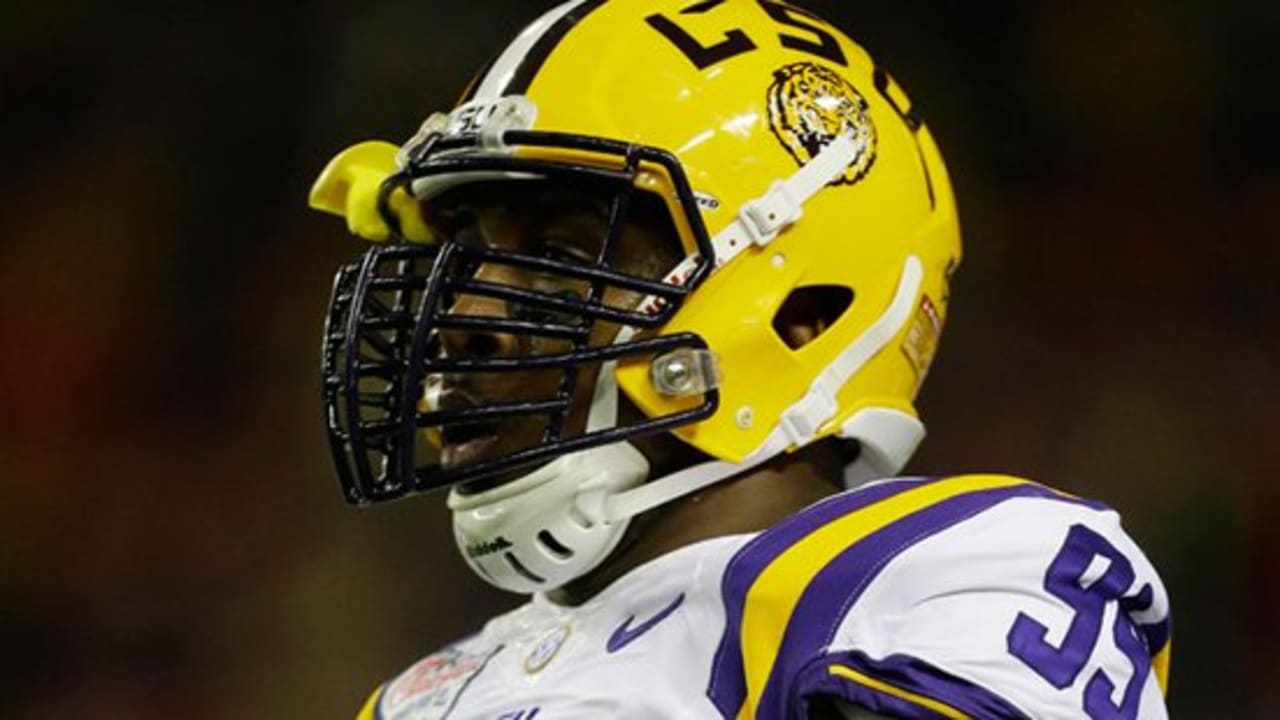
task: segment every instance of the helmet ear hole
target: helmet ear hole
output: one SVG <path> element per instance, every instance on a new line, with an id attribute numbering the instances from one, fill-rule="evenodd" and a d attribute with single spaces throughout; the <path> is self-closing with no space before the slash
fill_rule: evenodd
<path id="1" fill-rule="evenodd" d="M 851 306 L 856 296 L 852 288 L 833 285 L 818 285 L 797 288 L 792 291 L 776 313 L 772 322 L 773 329 L 780 339 L 793 350 L 799 350 L 815 340 L 835 324 Z"/>

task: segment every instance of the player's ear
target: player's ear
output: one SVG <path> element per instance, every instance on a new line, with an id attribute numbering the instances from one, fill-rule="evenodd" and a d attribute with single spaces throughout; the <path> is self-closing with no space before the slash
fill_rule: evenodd
<path id="1" fill-rule="evenodd" d="M 832 285 L 797 287 L 783 303 L 774 317 L 773 326 L 776 333 L 791 349 L 797 350 L 814 341 L 841 317 L 853 303 L 854 293 L 850 288 Z"/>

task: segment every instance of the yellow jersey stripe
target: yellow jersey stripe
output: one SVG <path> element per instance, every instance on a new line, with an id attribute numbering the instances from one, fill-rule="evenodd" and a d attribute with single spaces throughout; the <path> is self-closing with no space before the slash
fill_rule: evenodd
<path id="1" fill-rule="evenodd" d="M 370 696 L 357 716 L 357 720 L 374 720 L 378 717 L 376 709 L 382 695 L 385 685 L 378 687 Z"/>
<path id="2" fill-rule="evenodd" d="M 746 681 L 747 697 L 741 708 L 740 717 L 751 718 L 773 670 L 785 632 L 797 603 L 815 575 L 840 554 L 871 534 L 897 521 L 940 502 L 968 493 L 1033 484 L 1028 481 L 1010 476 L 972 475 L 938 481 L 894 495 L 841 517 L 817 529 L 797 542 L 773 560 L 759 575 L 749 589 L 745 600 L 740 635 Z"/>
<path id="3" fill-rule="evenodd" d="M 1152 667 L 1163 695 L 1167 695 L 1170 662 L 1172 642 L 1168 641 L 1165 645 L 1152 659 Z"/>
<path id="4" fill-rule="evenodd" d="M 950 720 L 967 720 L 969 716 L 945 703 L 895 686 L 864 674 L 853 669 L 840 665 L 830 665 L 827 671 L 832 675 L 841 677 L 879 692 L 914 704 L 930 710 Z"/>

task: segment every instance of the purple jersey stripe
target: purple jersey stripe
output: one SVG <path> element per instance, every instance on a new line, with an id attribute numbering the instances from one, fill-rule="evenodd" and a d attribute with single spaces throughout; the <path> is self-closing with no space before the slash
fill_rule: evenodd
<path id="1" fill-rule="evenodd" d="M 902 478 L 865 487 L 830 497 L 790 517 L 755 537 L 737 552 L 728 564 L 722 580 L 722 594 L 726 607 L 725 629 L 715 656 L 707 695 L 725 718 L 734 718 L 746 696 L 745 673 L 740 645 L 740 631 L 745 600 L 749 589 L 761 572 L 783 552 L 810 533 L 844 515 L 929 482 L 932 478 Z"/>
<path id="2" fill-rule="evenodd" d="M 757 708 L 758 717 L 786 717 L 787 704 L 793 697 L 793 677 L 809 660 L 824 652 L 840 620 L 886 563 L 910 545 L 1013 497 L 1039 497 L 1082 505 L 1098 510 L 1110 510 L 1103 504 L 1069 496 L 1030 482 L 1009 487 L 966 493 L 935 504 L 876 531 L 842 553 L 820 571 L 805 590 L 787 625 L 782 645 Z M 726 718 L 735 717 L 747 696 L 740 644 L 742 613 L 747 591 L 767 565 L 809 533 L 845 515 L 904 492 L 943 479 L 913 479 L 882 484 L 834 497 L 806 510 L 766 532 L 739 551 L 727 569 L 722 587 L 726 603 L 726 628 L 716 655 L 708 696 Z"/>
<path id="3" fill-rule="evenodd" d="M 1136 626 L 1144 639 L 1150 655 L 1154 656 L 1165 649 L 1171 636 L 1171 619 L 1167 618 L 1157 623 Z"/>
<path id="4" fill-rule="evenodd" d="M 910 693 L 938 701 L 970 717 L 1025 720 L 1028 716 L 1009 702 L 984 688 L 952 675 L 917 658 L 899 654 L 877 661 L 860 652 L 852 651 L 816 658 L 802 672 L 797 681 L 803 689 L 795 698 L 793 705 L 797 711 L 787 717 L 807 717 L 809 707 L 818 696 L 840 698 L 869 710 L 908 720 L 933 720 L 939 717 L 938 713 L 917 703 L 895 696 L 831 673 L 830 668 L 834 665 L 846 667 Z"/>
<path id="5" fill-rule="evenodd" d="M 1171 616 L 1166 615 L 1163 619 L 1151 624 L 1141 624 L 1134 622 L 1147 648 L 1148 653 L 1153 657 L 1163 650 L 1169 640 L 1171 633 Z M 1122 609 L 1131 615 L 1145 611 L 1150 609 L 1154 601 L 1154 593 L 1151 585 L 1144 585 L 1135 597 L 1122 599 L 1120 604 Z"/>
<path id="6" fill-rule="evenodd" d="M 966 493 L 937 503 L 878 530 L 844 551 L 818 573 L 804 591 L 790 619 L 769 680 L 759 701 L 758 717 L 787 718 L 786 709 L 798 688 L 794 687 L 794 677 L 811 659 L 822 654 L 833 639 L 838 625 L 864 591 L 888 563 L 904 551 L 923 540 L 979 514 L 1009 499 L 1024 497 L 1067 499 L 1047 487 L 1029 484 Z"/>

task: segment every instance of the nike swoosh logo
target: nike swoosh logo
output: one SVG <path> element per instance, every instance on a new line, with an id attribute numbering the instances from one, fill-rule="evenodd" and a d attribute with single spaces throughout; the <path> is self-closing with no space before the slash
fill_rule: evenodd
<path id="1" fill-rule="evenodd" d="M 606 648 L 609 653 L 615 653 L 631 643 L 655 627 L 678 609 L 685 599 L 685 594 L 681 593 L 674 601 L 656 614 L 638 625 L 631 627 L 635 619 L 634 615 L 627 618 L 614 632 L 607 641 Z"/>

